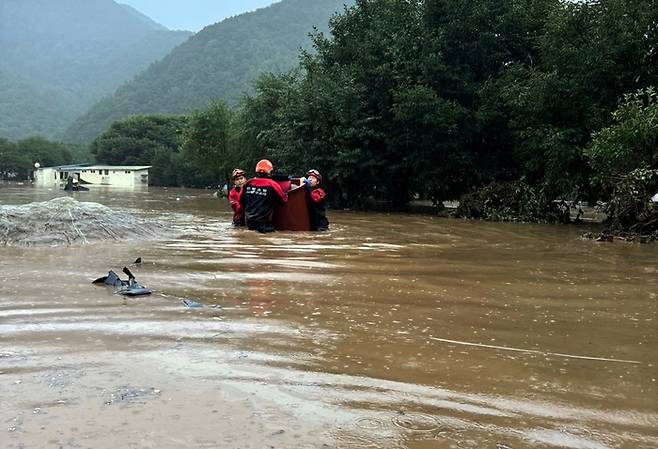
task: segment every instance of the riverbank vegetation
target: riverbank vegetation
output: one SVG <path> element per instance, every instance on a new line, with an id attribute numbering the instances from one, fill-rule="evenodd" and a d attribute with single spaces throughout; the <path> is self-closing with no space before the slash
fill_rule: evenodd
<path id="1" fill-rule="evenodd" d="M 611 227 L 608 232 L 628 238 L 634 238 L 658 240 L 658 203 L 650 202 L 645 199 L 658 192 L 658 170 L 636 169 L 624 177 L 621 181 L 616 184 L 613 194 L 608 206 Z"/>
<path id="2" fill-rule="evenodd" d="M 604 234 L 596 237 L 606 239 L 613 235 L 621 236 L 626 239 L 654 240 L 658 239 L 658 204 L 649 199 L 658 192 L 658 92 L 653 88 L 646 88 L 632 94 L 625 95 L 619 107 L 612 115 L 612 124 L 598 132 L 594 133 L 592 141 L 586 150 L 592 169 L 591 186 L 599 192 L 599 196 L 608 201 L 606 208 L 609 217 L 610 227 Z"/>

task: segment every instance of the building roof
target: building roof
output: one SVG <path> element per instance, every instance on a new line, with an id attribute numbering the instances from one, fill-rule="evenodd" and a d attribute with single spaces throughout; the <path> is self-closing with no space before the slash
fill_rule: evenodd
<path id="1" fill-rule="evenodd" d="M 153 166 L 122 166 L 102 165 L 93 165 L 89 166 L 81 167 L 81 168 L 86 170 L 95 169 L 99 169 L 120 170 L 143 170 L 151 168 Z"/>
<path id="2" fill-rule="evenodd" d="M 145 170 L 153 167 L 151 166 L 120 166 L 104 165 L 82 164 L 74 164 L 70 165 L 65 165 L 53 167 L 40 167 L 40 169 L 54 169 L 60 171 L 67 171 L 90 170 L 131 170 L 135 171 L 140 170 Z"/>
<path id="3" fill-rule="evenodd" d="M 90 166 L 93 164 L 71 164 L 69 165 L 65 165 L 53 167 L 40 167 L 43 168 L 53 168 L 57 170 L 63 170 L 61 171 L 71 170 L 75 170 L 85 168 Z"/>

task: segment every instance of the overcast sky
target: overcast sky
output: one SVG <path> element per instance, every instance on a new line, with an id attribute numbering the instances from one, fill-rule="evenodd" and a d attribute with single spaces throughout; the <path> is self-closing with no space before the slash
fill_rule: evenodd
<path id="1" fill-rule="evenodd" d="M 159 23 L 171 29 L 197 31 L 208 25 L 218 22 L 228 17 L 270 5 L 279 0 L 114 0 L 118 2 L 130 5 Z"/>

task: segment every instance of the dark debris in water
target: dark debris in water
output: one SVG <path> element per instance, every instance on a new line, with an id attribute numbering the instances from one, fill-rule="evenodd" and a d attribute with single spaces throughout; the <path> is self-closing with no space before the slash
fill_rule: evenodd
<path id="1" fill-rule="evenodd" d="M 658 241 L 658 233 L 646 235 L 630 232 L 620 232 L 607 230 L 602 232 L 587 232 L 582 235 L 582 238 L 586 240 L 593 240 L 599 242 L 610 242 L 619 241 L 633 243 L 640 243 L 644 244 Z"/>
<path id="2" fill-rule="evenodd" d="M 194 309 L 200 309 L 204 307 L 203 305 L 197 302 L 190 299 L 183 299 L 182 302 L 187 308 Z"/>

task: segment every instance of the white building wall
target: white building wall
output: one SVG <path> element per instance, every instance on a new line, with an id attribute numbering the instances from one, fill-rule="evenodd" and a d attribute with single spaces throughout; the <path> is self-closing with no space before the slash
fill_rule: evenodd
<path id="1" fill-rule="evenodd" d="M 148 186 L 148 169 L 138 170 L 129 169 L 97 168 L 90 167 L 90 168 L 81 170 L 80 177 L 82 180 L 94 185 L 108 185 L 124 187 Z"/>
<path id="2" fill-rule="evenodd" d="M 53 187 L 59 185 L 59 175 L 55 168 L 51 167 L 41 168 L 34 171 L 34 180 L 35 184 L 39 187 Z"/>
<path id="3" fill-rule="evenodd" d="M 134 177 L 133 170 L 109 169 L 104 169 L 90 168 L 88 169 L 82 169 L 80 175 L 81 179 L 91 184 L 100 185 L 109 185 L 125 187 L 134 187 Z"/>
<path id="4" fill-rule="evenodd" d="M 134 173 L 134 185 L 137 186 L 148 186 L 149 178 L 149 171 L 147 170 L 136 170 Z"/>
<path id="5" fill-rule="evenodd" d="M 35 185 L 42 187 L 58 187 L 64 184 L 69 174 L 79 178 L 83 184 L 114 186 L 132 188 L 144 186 L 148 186 L 148 176 L 149 172 L 148 168 L 144 169 L 132 169 L 125 167 L 109 168 L 87 167 L 81 167 L 72 172 L 63 171 L 61 172 L 54 167 L 45 167 L 34 171 Z"/>

